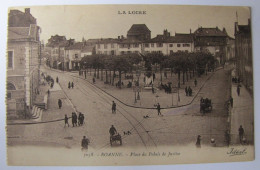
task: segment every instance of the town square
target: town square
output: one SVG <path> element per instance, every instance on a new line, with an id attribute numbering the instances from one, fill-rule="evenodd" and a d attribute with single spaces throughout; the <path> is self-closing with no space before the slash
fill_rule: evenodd
<path id="1" fill-rule="evenodd" d="M 50 7 L 10 8 L 8 15 L 7 72 L 6 116 L 7 146 L 11 148 L 18 146 L 43 146 L 67 148 L 76 148 L 85 152 L 86 156 L 91 156 L 88 150 L 96 151 L 141 148 L 149 150 L 162 147 L 191 146 L 197 149 L 208 147 L 213 148 L 222 148 L 236 146 L 254 146 L 253 69 L 251 27 L 250 9 L 237 7 L 184 7 L 162 6 L 157 11 L 151 7 L 140 6 L 127 10 L 123 7 L 102 6 L 98 7 L 82 6 L 48 6 Z M 200 17 L 207 10 L 214 10 L 231 15 L 224 18 L 212 15 Z M 173 20 L 169 19 L 162 20 L 151 13 L 160 13 L 162 18 L 164 10 Z M 53 13 L 58 13 L 55 17 L 44 20 L 44 10 Z M 183 9 L 182 24 L 175 12 Z M 93 15 L 94 8 L 104 10 L 102 14 Z M 70 20 L 76 21 L 81 24 L 69 24 Z M 136 156 L 140 154 L 133 151 L 129 155 Z M 193 20 L 188 19 L 192 12 L 194 12 Z M 104 19 L 104 15 L 112 15 L 107 17 L 108 21 Z M 194 15 L 198 8 L 202 11 Z M 101 26 L 99 20 L 107 24 Z M 170 156 L 179 154 L 168 152 Z M 151 152 L 150 155 L 157 155 L 157 152 Z M 179 22 L 174 21 L 175 16 Z M 130 11 L 128 15 L 123 14 Z M 84 14 L 84 10 L 89 11 Z"/>

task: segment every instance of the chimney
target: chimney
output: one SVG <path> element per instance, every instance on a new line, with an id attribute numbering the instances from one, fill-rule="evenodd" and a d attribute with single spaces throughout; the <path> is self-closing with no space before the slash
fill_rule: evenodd
<path id="1" fill-rule="evenodd" d="M 192 31 L 190 28 L 190 35 Z"/>
<path id="2" fill-rule="evenodd" d="M 121 39 L 124 40 L 124 36 L 122 35 L 121 34 Z"/>
<path id="3" fill-rule="evenodd" d="M 118 36 L 118 40 L 120 40 L 120 36 Z"/>
<path id="4" fill-rule="evenodd" d="M 25 14 L 30 14 L 30 8 L 25 8 Z"/>

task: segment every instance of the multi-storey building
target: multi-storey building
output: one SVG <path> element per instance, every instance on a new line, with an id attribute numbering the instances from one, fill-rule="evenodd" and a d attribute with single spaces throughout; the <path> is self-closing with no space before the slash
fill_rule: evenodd
<path id="1" fill-rule="evenodd" d="M 251 22 L 249 18 L 247 25 L 239 25 L 237 24 L 239 23 L 235 22 L 235 51 L 236 63 L 236 67 L 238 75 L 248 89 L 252 92 L 253 92 L 253 70 L 252 51 L 252 47 L 251 28 Z"/>
<path id="2" fill-rule="evenodd" d="M 37 24 L 36 20 L 30 13 L 30 9 L 26 8 L 24 13 L 20 11 L 16 10 L 10 10 L 9 15 L 8 32 L 7 55 L 7 110 L 8 116 L 23 116 L 33 106 L 37 91 L 39 81 L 39 77 L 40 45 L 39 36 L 40 28 Z"/>
<path id="3" fill-rule="evenodd" d="M 154 38 L 150 40 L 145 41 L 143 44 L 144 49 L 144 53 L 148 53 L 155 52 L 162 53 L 165 55 L 169 55 L 175 52 L 181 51 L 192 52 L 194 49 L 193 36 L 190 32 L 190 34 L 184 34 L 176 33 L 175 36 L 171 36 L 167 29 L 165 29 L 163 35 L 158 35 Z"/>
<path id="4" fill-rule="evenodd" d="M 225 62 L 226 58 L 226 48 L 228 39 L 228 35 L 224 27 L 222 31 L 217 27 L 215 28 L 205 28 L 199 27 L 194 33 L 194 45 L 195 51 L 207 51 L 213 54 L 220 64 L 222 64 Z"/>

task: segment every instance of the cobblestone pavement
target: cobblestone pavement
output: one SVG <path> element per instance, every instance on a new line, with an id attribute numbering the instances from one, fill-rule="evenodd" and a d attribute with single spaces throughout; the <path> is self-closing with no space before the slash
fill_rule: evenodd
<path id="1" fill-rule="evenodd" d="M 162 109 L 163 116 L 158 116 L 156 109 L 139 109 L 126 106 L 105 93 L 91 84 L 82 79 L 69 75 L 72 73 L 66 73 L 45 69 L 43 70 L 54 78 L 59 77 L 60 86 L 60 90 L 51 91 L 49 102 L 49 109 L 43 113 L 43 121 L 59 119 L 63 119 L 65 114 L 70 115 L 74 109 L 81 112 L 85 115 L 85 125 L 78 127 L 64 127 L 64 122 L 60 121 L 51 123 L 31 125 L 8 126 L 8 144 L 28 143 L 35 144 L 37 143 L 57 145 L 63 145 L 69 147 L 79 146 L 83 135 L 86 135 L 90 140 L 90 148 L 97 150 L 104 149 L 110 147 L 109 140 L 109 135 L 108 131 L 111 125 L 114 125 L 122 136 L 123 140 L 123 147 L 137 147 L 139 146 L 148 148 L 151 147 L 175 145 L 195 144 L 197 135 L 202 135 L 202 145 L 209 145 L 211 137 L 215 139 L 218 146 L 225 146 L 224 135 L 227 125 L 227 113 L 224 104 L 228 95 L 228 78 L 227 71 L 222 69 L 216 72 L 207 82 L 193 102 L 193 103 L 187 106 L 173 109 Z M 212 99 L 213 103 L 213 111 L 202 116 L 199 110 L 199 101 L 202 96 Z M 111 110 L 111 106 L 113 99 L 117 104 L 117 110 L 116 114 L 112 114 Z M 57 100 L 60 98 L 63 102 L 63 107 L 58 110 Z M 68 82 L 73 81 L 75 85 L 73 89 L 68 89 Z M 131 135 L 123 135 L 127 131 L 131 131 Z M 148 119 L 143 117 L 148 115 Z M 71 126 L 71 118 L 69 122 Z"/>

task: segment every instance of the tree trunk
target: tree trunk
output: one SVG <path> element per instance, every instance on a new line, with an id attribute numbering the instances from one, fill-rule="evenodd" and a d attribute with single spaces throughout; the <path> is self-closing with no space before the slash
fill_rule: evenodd
<path id="1" fill-rule="evenodd" d="M 162 69 L 160 67 L 160 80 L 162 84 Z"/>
<path id="2" fill-rule="evenodd" d="M 185 71 L 183 71 L 183 86 L 185 83 Z"/>
<path id="3" fill-rule="evenodd" d="M 121 70 L 119 70 L 119 87 L 121 90 Z"/>
<path id="4" fill-rule="evenodd" d="M 99 70 L 100 70 L 98 66 L 97 71 L 97 79 L 99 79 Z"/>
<path id="5" fill-rule="evenodd" d="M 113 76 L 112 81 L 112 85 L 114 85 L 115 72 L 115 70 L 113 70 Z"/>
<path id="6" fill-rule="evenodd" d="M 103 81 L 103 68 L 101 68 L 101 81 Z"/>
<path id="7" fill-rule="evenodd" d="M 186 71 L 186 81 L 188 81 L 188 71 Z"/>
<path id="8" fill-rule="evenodd" d="M 178 71 L 178 88 L 180 88 L 180 83 L 181 79 L 180 81 L 181 72 L 179 71 Z"/>
<path id="9" fill-rule="evenodd" d="M 110 76 L 109 80 L 109 84 L 113 83 L 112 82 L 112 76 L 111 69 L 108 71 L 110 72 L 109 75 Z"/>
<path id="10" fill-rule="evenodd" d="M 108 77 L 107 68 L 105 71 L 106 79 L 105 81 L 107 85 L 108 81 Z"/>

